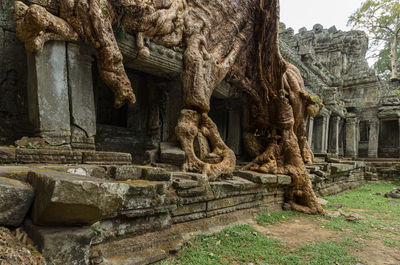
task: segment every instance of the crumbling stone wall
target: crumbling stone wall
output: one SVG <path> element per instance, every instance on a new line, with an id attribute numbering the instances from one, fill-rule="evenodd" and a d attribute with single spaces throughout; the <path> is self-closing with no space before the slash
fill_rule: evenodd
<path id="1" fill-rule="evenodd" d="M 23 43 L 18 40 L 15 33 L 15 25 L 12 19 L 11 7 L 14 1 L 10 0 L 0 0 L 0 96 L 0 145 L 12 144 L 16 139 L 29 134 L 30 130 L 27 112 L 27 102 L 26 85 L 27 75 L 26 54 Z"/>

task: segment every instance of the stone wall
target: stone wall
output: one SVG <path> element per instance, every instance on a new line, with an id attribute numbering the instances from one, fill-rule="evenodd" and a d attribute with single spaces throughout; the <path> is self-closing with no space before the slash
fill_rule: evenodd
<path id="1" fill-rule="evenodd" d="M 27 77 L 27 65 L 26 54 L 23 43 L 18 40 L 15 33 L 15 26 L 12 19 L 11 7 L 14 2 L 11 0 L 1 0 L 0 3 L 0 96 L 0 145 L 12 144 L 15 140 L 32 133 L 32 128 L 29 123 L 27 112 L 27 91 L 26 87 Z"/>
<path id="2" fill-rule="evenodd" d="M 366 162 L 366 168 L 365 179 L 368 181 L 382 181 L 391 182 L 400 185 L 400 162 L 396 161 L 386 161 L 383 160 L 379 161 L 370 161 Z"/>
<path id="3" fill-rule="evenodd" d="M 33 187 L 23 186 L 29 191 L 35 191 L 35 196 L 29 215 L 25 221 L 25 228 L 48 262 L 55 264 L 90 264 L 129 264 L 149 264 L 165 258 L 169 254 L 177 252 L 187 240 L 197 234 L 211 233 L 230 225 L 241 222 L 252 222 L 254 214 L 263 211 L 274 211 L 282 209 L 285 189 L 291 184 L 291 177 L 283 175 L 266 175 L 244 171 L 239 171 L 216 182 L 207 183 L 204 176 L 200 174 L 167 171 L 160 168 L 126 165 L 96 165 L 58 166 L 0 166 L 0 177 L 9 183 L 5 188 L 10 189 L 21 186 L 18 181 L 27 181 Z M 31 198 L 17 222 L 21 223 L 33 199 Z M 0 188 L 4 189 L 4 185 L 0 181 Z M 0 218 L 0 225 L 4 225 L 3 220 Z M 13 210 L 15 205 L 5 210 Z"/>
<path id="4" fill-rule="evenodd" d="M 314 190 L 319 196 L 323 196 L 334 195 L 344 191 L 356 188 L 361 186 L 364 184 L 365 166 L 364 162 L 357 162 L 345 161 L 347 162 L 335 163 L 317 163 L 313 166 L 309 168 L 310 173 L 310 177 L 312 181 Z"/>

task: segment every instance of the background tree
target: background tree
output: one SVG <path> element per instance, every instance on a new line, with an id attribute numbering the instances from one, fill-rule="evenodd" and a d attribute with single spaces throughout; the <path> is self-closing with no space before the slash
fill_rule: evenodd
<path id="1" fill-rule="evenodd" d="M 398 78 L 398 57 L 400 37 L 400 4 L 399 0 L 368 0 L 363 2 L 360 8 L 355 11 L 350 17 L 348 23 L 356 28 L 366 30 L 371 38 L 373 39 L 372 46 L 378 46 L 382 44 L 382 42 L 389 47 L 391 78 Z M 380 55 L 384 56 L 385 52 Z"/>
<path id="2" fill-rule="evenodd" d="M 379 76 L 384 80 L 389 80 L 391 75 L 391 68 L 390 47 L 390 43 L 385 43 L 382 48 L 381 46 L 379 50 L 380 51 L 375 51 L 374 55 L 371 57 L 376 59 L 376 60 L 373 66 Z M 397 57 L 399 61 L 400 59 L 400 43 L 398 43 L 397 53 Z M 400 72 L 400 65 L 398 62 L 397 67 L 397 72 Z"/>

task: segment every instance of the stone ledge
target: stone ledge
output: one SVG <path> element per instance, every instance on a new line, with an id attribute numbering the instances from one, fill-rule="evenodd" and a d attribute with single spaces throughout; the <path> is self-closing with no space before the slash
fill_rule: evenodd
<path id="1" fill-rule="evenodd" d="M 238 171 L 234 173 L 234 174 L 242 178 L 244 178 L 252 182 L 262 184 L 273 184 L 286 185 L 290 185 L 292 181 L 291 177 L 286 175 L 278 175 L 266 174 L 250 171 Z"/>
<path id="2" fill-rule="evenodd" d="M 132 155 L 128 153 L 112 152 L 90 151 L 80 151 L 57 149 L 32 149 L 22 148 L 4 147 L 0 147 L 0 164 L 7 164 L 16 162 L 19 163 L 33 164 L 37 163 L 60 164 L 81 164 L 104 165 L 126 165 L 132 163 Z"/>
<path id="3" fill-rule="evenodd" d="M 111 152 L 89 151 L 83 151 L 82 154 L 82 163 L 87 164 L 112 164 L 117 165 L 121 164 L 123 165 L 132 163 L 132 155 L 127 153 Z"/>

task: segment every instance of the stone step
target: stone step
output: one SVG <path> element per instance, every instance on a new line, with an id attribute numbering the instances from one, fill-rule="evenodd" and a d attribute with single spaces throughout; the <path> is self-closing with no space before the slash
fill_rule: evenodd
<path id="1" fill-rule="evenodd" d="M 128 153 L 95 151 L 80 151 L 56 149 L 45 149 L 5 147 L 0 147 L 0 164 L 19 163 L 26 163 L 33 164 L 38 163 L 61 164 L 98 164 L 105 165 L 110 164 L 119 165 L 132 164 L 132 155 Z"/>

